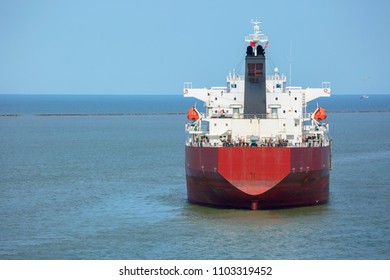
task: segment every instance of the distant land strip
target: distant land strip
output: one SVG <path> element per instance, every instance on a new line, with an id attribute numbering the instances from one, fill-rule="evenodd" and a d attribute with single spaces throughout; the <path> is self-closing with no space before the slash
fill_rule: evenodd
<path id="1" fill-rule="evenodd" d="M 344 110 L 332 111 L 330 110 L 326 112 L 331 113 L 386 113 L 390 112 L 390 110 Z"/>
<path id="2" fill-rule="evenodd" d="M 21 115 L 18 114 L 0 114 L 0 117 L 17 117 Z"/>
<path id="3" fill-rule="evenodd" d="M 153 115 L 183 115 L 186 113 L 171 112 L 167 112 L 165 113 L 98 113 L 94 114 L 88 113 L 73 113 L 55 114 L 57 113 L 49 114 L 34 114 L 34 116 L 46 117 L 50 117 L 52 116 L 56 117 L 59 116 L 64 117 L 68 117 L 77 116 L 75 117 L 84 116 L 134 116 Z"/>

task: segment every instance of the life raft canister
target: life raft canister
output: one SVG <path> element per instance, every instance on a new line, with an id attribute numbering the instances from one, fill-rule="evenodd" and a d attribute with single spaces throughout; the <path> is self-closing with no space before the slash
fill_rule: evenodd
<path id="1" fill-rule="evenodd" d="M 314 119 L 317 120 L 325 120 L 327 116 L 326 111 L 324 108 L 320 107 L 318 107 L 318 109 L 316 111 L 314 115 Z"/>
<path id="2" fill-rule="evenodd" d="M 188 110 L 187 115 L 188 120 L 193 120 L 195 121 L 199 119 L 199 114 L 195 108 L 193 107 L 192 107 Z"/>

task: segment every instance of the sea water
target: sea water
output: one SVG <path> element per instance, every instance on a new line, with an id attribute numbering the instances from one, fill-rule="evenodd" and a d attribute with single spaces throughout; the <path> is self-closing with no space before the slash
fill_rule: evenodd
<path id="1" fill-rule="evenodd" d="M 390 95 L 373 95 L 368 99 L 361 99 L 357 96 L 336 96 L 316 100 L 309 108 L 314 108 L 317 102 L 328 110 L 328 120 L 333 141 L 333 169 L 330 174 L 330 202 L 326 205 L 278 210 L 255 211 L 231 209 L 221 209 L 190 204 L 187 200 L 184 165 L 185 111 L 197 101 L 179 96 L 98 96 L 64 95 L 0 95 L 0 202 L 0 259 L 390 259 Z M 198 108 L 203 109 L 202 104 L 198 102 Z"/>

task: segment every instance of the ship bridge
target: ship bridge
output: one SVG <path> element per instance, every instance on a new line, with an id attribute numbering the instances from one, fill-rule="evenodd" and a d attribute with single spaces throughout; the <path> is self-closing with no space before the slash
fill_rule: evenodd
<path id="1" fill-rule="evenodd" d="M 329 97 L 331 92 L 330 82 L 323 82 L 321 87 L 317 88 L 305 88 L 298 86 L 286 86 L 286 75 L 280 74 L 278 68 L 274 68 L 274 75 L 267 75 L 266 80 L 266 90 L 267 110 L 266 114 L 272 114 L 275 118 L 275 114 L 293 117 L 303 117 L 306 112 L 307 103 L 321 97 Z M 227 82 L 226 86 L 213 87 L 207 88 L 193 88 L 191 82 L 185 82 L 183 90 L 184 97 L 190 97 L 195 98 L 204 102 L 206 109 L 206 117 L 231 117 L 238 116 L 242 118 L 244 114 L 244 94 L 245 80 L 244 76 L 237 75 L 233 72 L 227 76 Z"/>

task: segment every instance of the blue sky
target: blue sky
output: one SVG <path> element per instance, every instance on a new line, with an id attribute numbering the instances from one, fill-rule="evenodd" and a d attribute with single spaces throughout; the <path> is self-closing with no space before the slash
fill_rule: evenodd
<path id="1" fill-rule="evenodd" d="M 243 37 L 252 32 L 251 19 L 262 20 L 262 30 L 269 37 L 268 60 L 268 74 L 275 65 L 285 74 L 289 74 L 289 56 L 292 49 L 292 85 L 318 88 L 322 81 L 331 81 L 334 94 L 390 94 L 390 71 L 387 65 L 390 61 L 390 1 L 382 0 L 360 1 L 344 0 L 311 1 L 305 0 L 282 1 L 179 0 L 109 0 L 105 1 L 93 0 L 0 0 L 0 93 L 123 94 L 182 94 L 183 81 L 192 81 L 195 87 L 223 86 L 226 82 L 226 75 L 233 69 L 242 74 L 244 69 L 239 67 L 245 55 L 246 43 Z"/>

